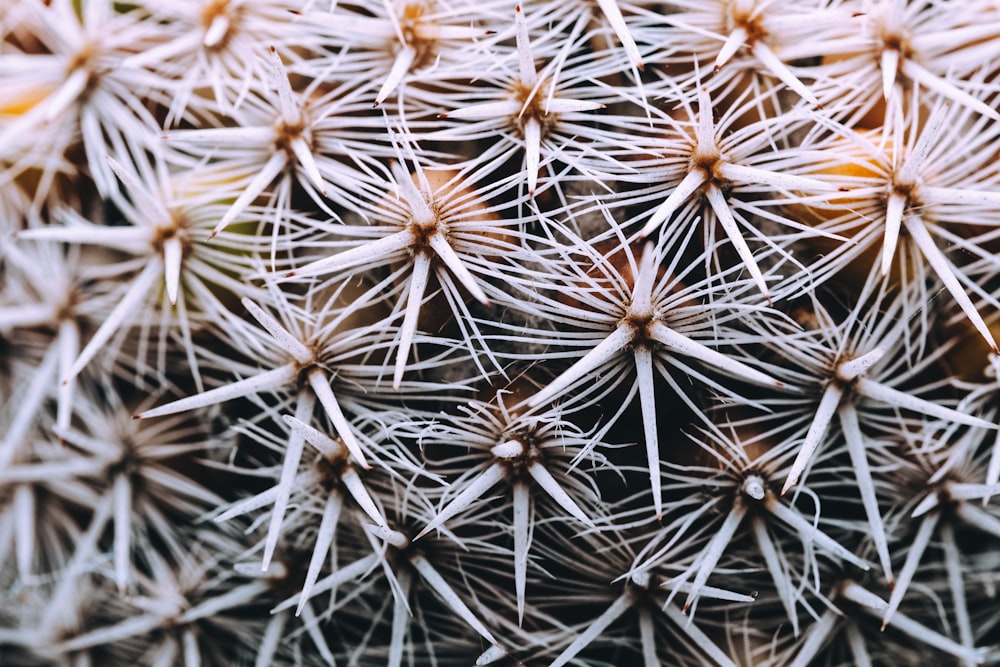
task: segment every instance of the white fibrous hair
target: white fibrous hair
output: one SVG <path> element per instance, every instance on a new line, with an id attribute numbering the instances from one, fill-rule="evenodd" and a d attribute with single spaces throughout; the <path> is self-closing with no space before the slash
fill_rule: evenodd
<path id="1" fill-rule="evenodd" d="M 540 0 L 526 4 L 481 0 L 0 0 L 0 665 L 302 666 L 321 665 L 779 666 L 1000 664 L 1000 23 L 996 0 Z"/>

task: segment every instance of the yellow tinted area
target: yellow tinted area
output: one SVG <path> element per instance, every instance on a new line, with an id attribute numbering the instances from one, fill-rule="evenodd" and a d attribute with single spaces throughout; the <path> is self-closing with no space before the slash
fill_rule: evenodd
<path id="1" fill-rule="evenodd" d="M 23 115 L 35 107 L 47 97 L 52 90 L 48 87 L 36 86 L 17 91 L 12 91 L 0 92 L 0 115 L 15 116 Z"/>

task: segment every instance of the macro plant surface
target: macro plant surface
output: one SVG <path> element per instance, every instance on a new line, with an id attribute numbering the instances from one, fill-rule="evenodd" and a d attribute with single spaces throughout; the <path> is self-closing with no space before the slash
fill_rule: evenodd
<path id="1" fill-rule="evenodd" d="M 689 665 L 1000 664 L 1000 254 L 1000 5 L 991 0 L 676 0 L 672 2 L 437 0 L 9 0 L 0 5 L 0 665 L 35 665 Z"/>

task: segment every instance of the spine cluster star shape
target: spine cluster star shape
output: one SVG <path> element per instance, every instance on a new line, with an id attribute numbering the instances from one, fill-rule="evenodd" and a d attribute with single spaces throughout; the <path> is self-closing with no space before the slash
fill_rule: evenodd
<path id="1" fill-rule="evenodd" d="M 0 7 L 0 664 L 13 666 L 612 665 L 1000 665 L 1000 4 L 992 0 L 530 0 L 6 0 Z"/>

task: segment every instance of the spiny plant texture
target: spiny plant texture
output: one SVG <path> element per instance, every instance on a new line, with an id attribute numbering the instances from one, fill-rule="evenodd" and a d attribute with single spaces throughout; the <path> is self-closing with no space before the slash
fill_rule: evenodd
<path id="1" fill-rule="evenodd" d="M 991 0 L 226 0 L 3 0 L 0 4 L 0 666 L 622 665 L 820 666 L 1000 664 L 1000 4 Z"/>

